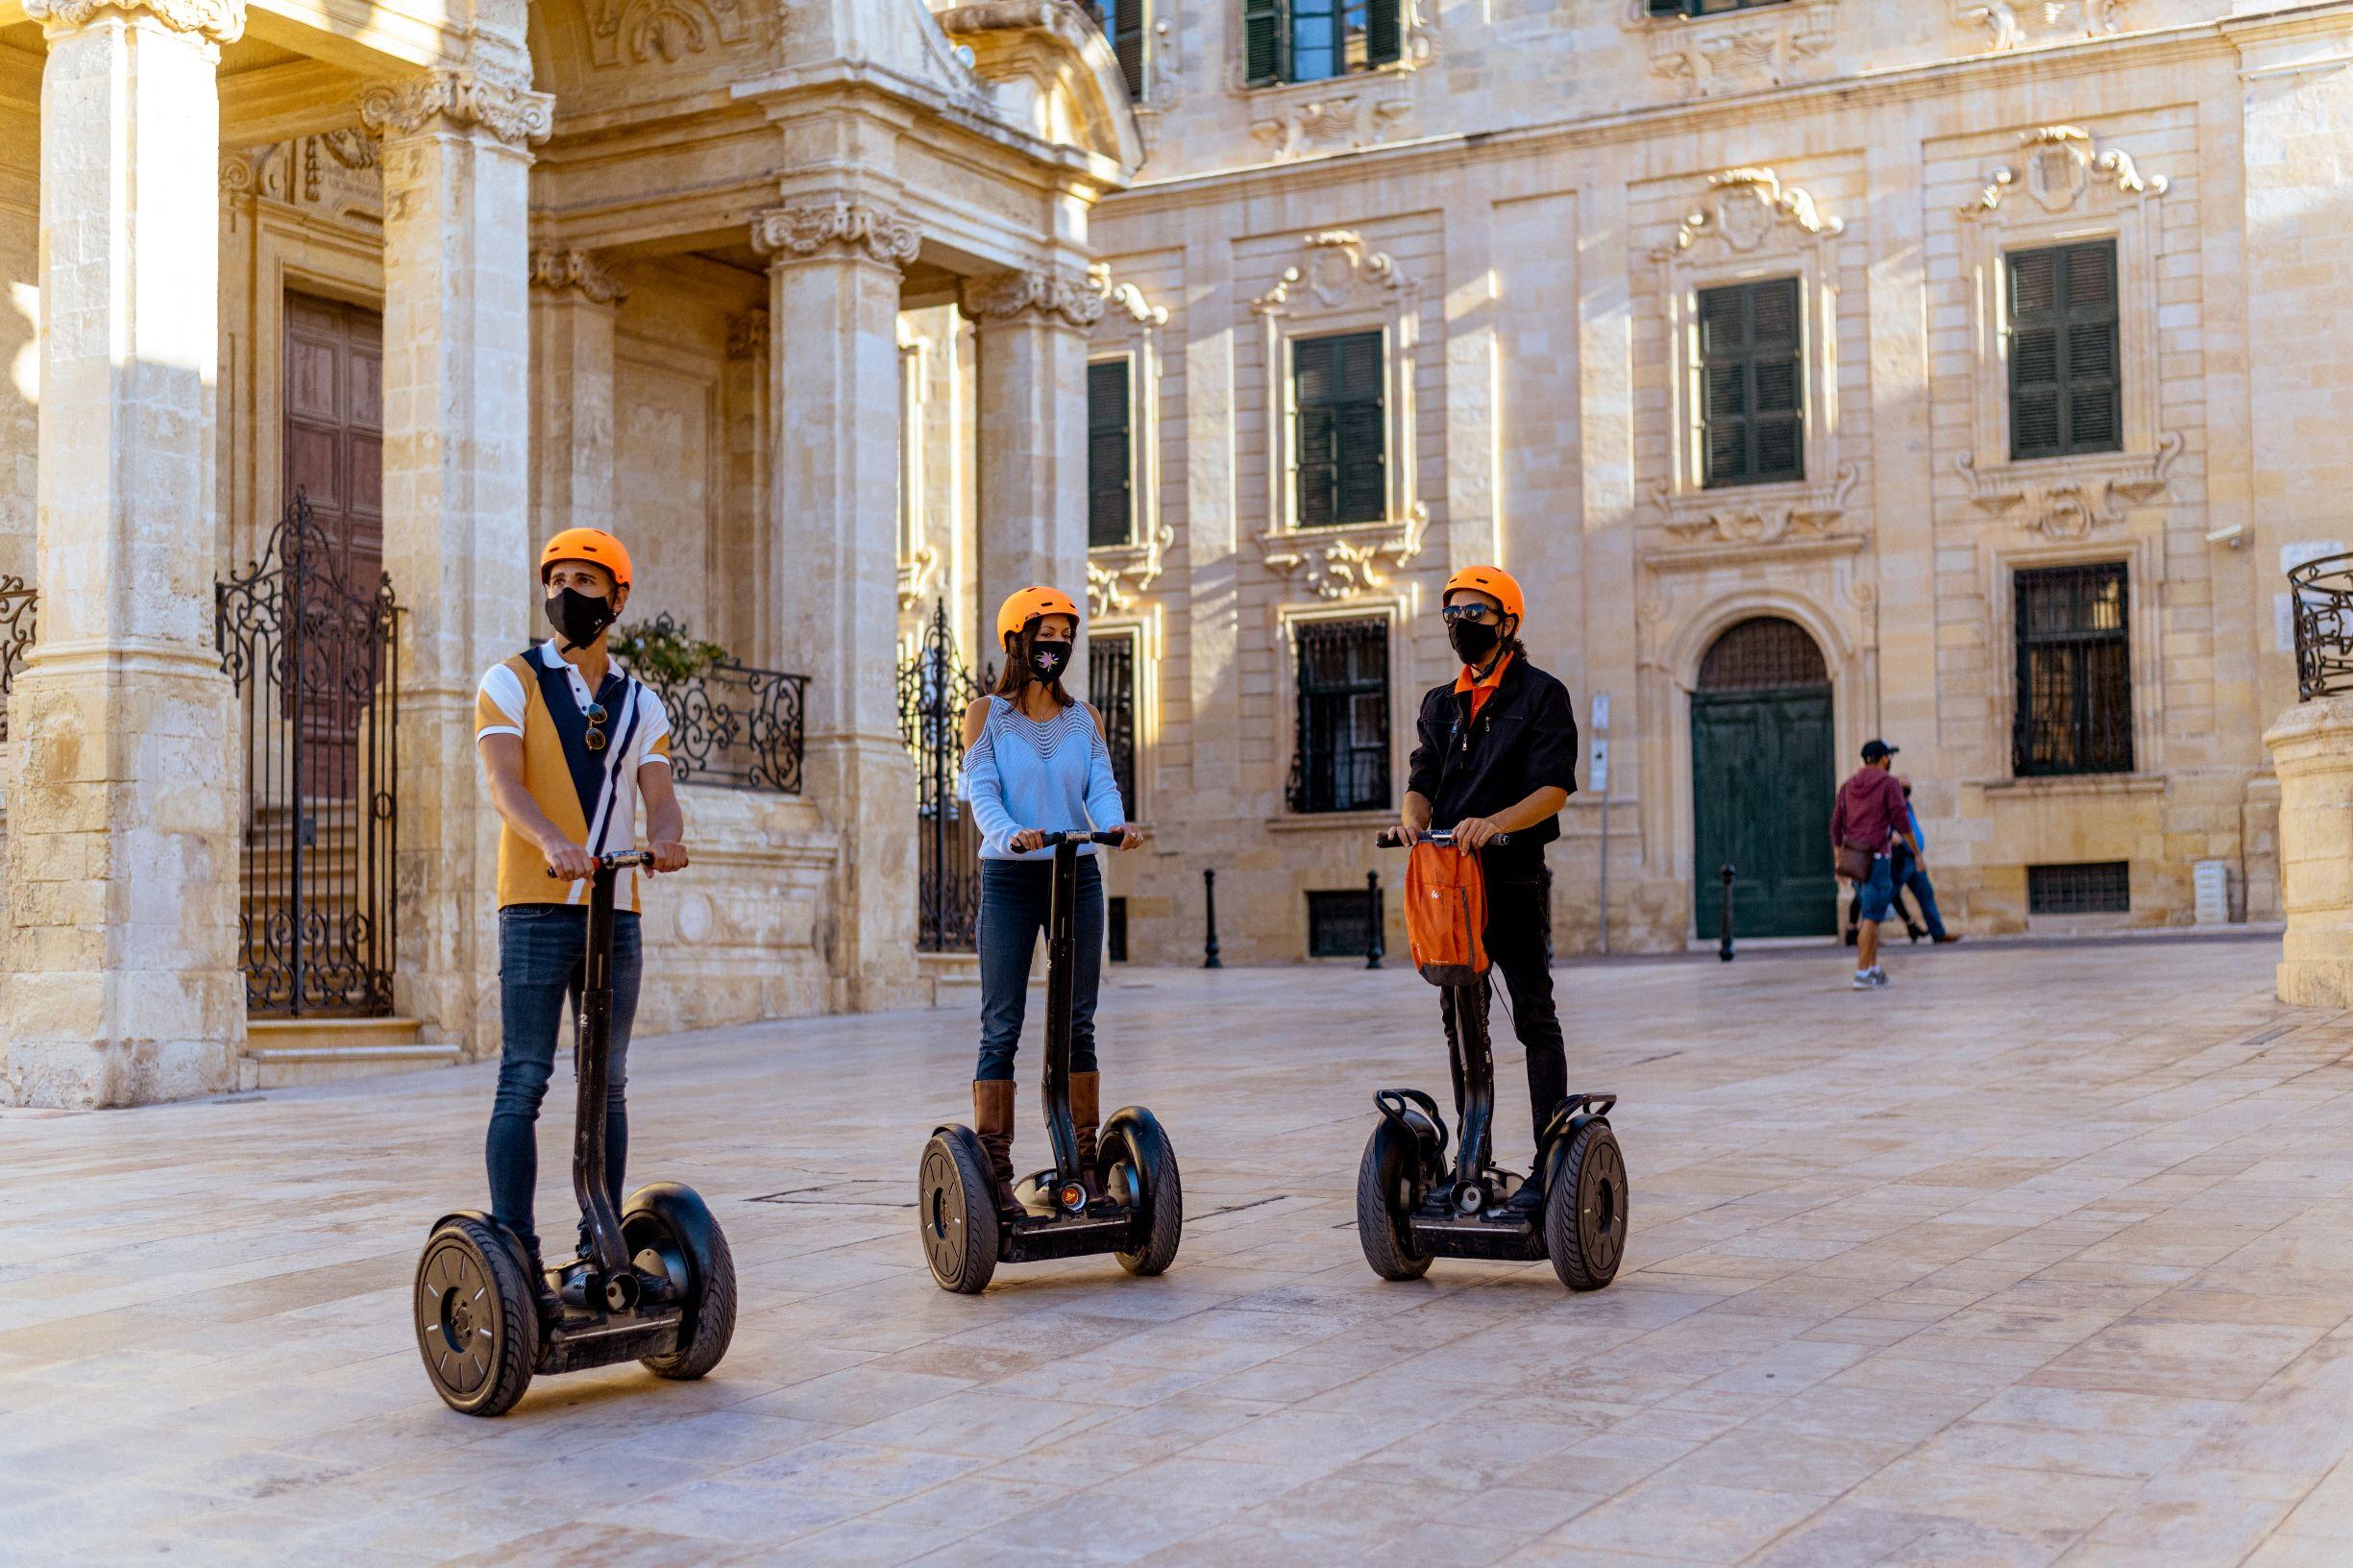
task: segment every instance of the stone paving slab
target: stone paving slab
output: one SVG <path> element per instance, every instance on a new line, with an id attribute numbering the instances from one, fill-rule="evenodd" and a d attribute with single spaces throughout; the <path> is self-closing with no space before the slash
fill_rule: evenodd
<path id="1" fill-rule="evenodd" d="M 1445 1087 L 1432 992 L 1402 970 L 1112 970 L 1101 1017 L 1110 1094 L 1155 1107 L 1181 1154 L 1189 1217 L 1178 1265 L 1162 1280 L 1129 1280 L 1108 1258 L 1005 1269 L 978 1300 L 938 1291 L 913 1235 L 914 1159 L 934 1121 L 965 1118 L 973 1021 L 942 1012 L 805 1021 L 642 1041 L 631 1060 L 633 1179 L 684 1179 L 714 1203 L 737 1257 L 745 1305 L 732 1353 L 706 1382 L 666 1384 L 633 1367 L 542 1380 L 508 1418 L 483 1423 L 445 1411 L 419 1369 L 404 1311 L 409 1269 L 432 1215 L 478 1202 L 489 1066 L 117 1113 L 0 1113 L 0 1562 L 445 1563 L 1358 1563 L 1903 1565 L 2353 1564 L 2353 1020 L 2271 1000 L 2272 942 L 2218 941 L 1892 954 L 1893 991 L 1857 995 L 1826 956 L 1564 967 L 1573 1086 L 1612 1090 L 1633 1186 L 1629 1262 L 1609 1290 L 1571 1297 L 1543 1266 L 1438 1262 L 1422 1283 L 1382 1284 L 1358 1255 L 1351 1188 L 1376 1086 Z M 566 1210 L 569 1083 L 559 1077 L 543 1140 L 543 1221 Z M 1502 1046 L 1504 1153 L 1524 1158 L 1528 1135 L 1516 1050 Z"/>

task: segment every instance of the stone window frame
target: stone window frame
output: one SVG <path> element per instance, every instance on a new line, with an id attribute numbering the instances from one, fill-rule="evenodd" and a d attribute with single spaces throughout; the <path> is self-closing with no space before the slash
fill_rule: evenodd
<path id="1" fill-rule="evenodd" d="M 895 549 L 897 601 L 902 612 L 919 612 L 931 594 L 944 558 L 940 544 L 932 539 L 926 521 L 927 489 L 923 474 L 931 449 L 925 433 L 925 389 L 931 373 L 929 345 L 918 337 L 898 341 L 899 388 L 898 403 L 899 434 L 897 474 L 898 502 L 898 536 Z"/>
<path id="2" fill-rule="evenodd" d="M 2066 794 L 2109 791 L 2163 776 L 2163 539 L 2141 535 L 2081 540 L 1996 542 L 1980 537 L 1980 589 L 1988 608 L 1994 679 L 1990 681 L 1987 742 L 1994 759 L 1985 788 L 2013 793 Z M 2010 761 L 2017 704 L 2015 576 L 2021 570 L 2121 562 L 2126 570 L 2126 611 L 2135 767 L 2133 772 L 2017 776 L 2011 771 Z"/>
<path id="3" fill-rule="evenodd" d="M 1667 474 L 1647 486 L 1654 519 L 1686 542 L 1753 543 L 1831 532 L 1860 479 L 1860 464 L 1847 453 L 1839 406 L 1842 218 L 1823 215 L 1805 189 L 1784 185 L 1771 168 L 1740 167 L 1708 177 L 1707 195 L 1650 255 L 1658 271 L 1657 328 L 1663 334 L 1668 371 Z M 1709 488 L 1705 482 L 1699 298 L 1701 290 L 1795 276 L 1800 281 L 1803 460 L 1806 478 Z"/>
<path id="4" fill-rule="evenodd" d="M 1387 572 L 1402 568 L 1419 553 L 1429 524 L 1429 508 L 1419 494 L 1415 391 L 1420 332 L 1418 289 L 1387 254 L 1369 250 L 1355 231 L 1326 230 L 1304 235 L 1305 261 L 1286 268 L 1270 290 L 1251 302 L 1248 309 L 1261 319 L 1265 433 L 1264 471 L 1265 525 L 1258 534 L 1262 560 L 1287 579 L 1305 568 L 1307 585 L 1322 599 L 1350 598 L 1385 585 Z M 1294 340 L 1375 330 L 1382 331 L 1385 459 L 1384 518 L 1367 522 L 1303 527 L 1297 521 L 1296 400 L 1292 367 Z"/>
<path id="5" fill-rule="evenodd" d="M 1286 600 L 1273 606 L 1277 746 L 1270 793 L 1275 807 L 1268 824 L 1287 828 L 1336 828 L 1355 831 L 1370 821 L 1393 821 L 1395 801 L 1402 801 L 1414 733 L 1418 696 L 1409 686 L 1411 595 L 1402 591 L 1350 599 L 1344 602 Z M 1286 790 L 1298 757 L 1298 628 L 1308 624 L 1379 620 L 1386 625 L 1389 703 L 1388 725 L 1389 773 L 1393 802 L 1388 808 L 1306 813 L 1291 811 Z"/>
<path id="6" fill-rule="evenodd" d="M 1223 0 L 1232 17 L 1226 74 L 1229 92 L 1257 102 L 1301 95 L 1311 97 L 1408 76 L 1434 61 L 1437 51 L 1436 0 L 1399 0 L 1400 58 L 1330 77 L 1253 83 L 1248 73 L 1247 28 L 1243 23 L 1242 0 Z M 1164 8 L 1173 13 L 1173 0 L 1147 0 L 1147 36 L 1154 34 L 1153 15 Z"/>
<path id="7" fill-rule="evenodd" d="M 1158 797 L 1160 786 L 1157 773 L 1158 741 L 1162 727 L 1159 674 L 1165 650 L 1166 620 L 1162 604 L 1151 602 L 1091 619 L 1083 629 L 1086 636 L 1108 635 L 1133 638 L 1131 726 L 1133 730 L 1135 799 L 1122 802 L 1132 820 L 1140 820 L 1139 806 L 1143 800 Z"/>
<path id="8" fill-rule="evenodd" d="M 1167 366 L 1162 337 L 1170 317 L 1166 306 L 1153 303 L 1136 283 L 1115 283 L 1110 267 L 1099 263 L 1090 271 L 1091 285 L 1106 300 L 1106 308 L 1094 329 L 1089 365 L 1123 356 L 1129 360 L 1130 469 L 1134 532 L 1129 543 L 1088 548 L 1087 587 L 1090 616 L 1098 622 L 1134 613 L 1164 571 L 1175 531 L 1163 516 L 1161 430 L 1162 384 Z M 1142 738 L 1140 731 L 1138 770 L 1142 772 Z"/>
<path id="9" fill-rule="evenodd" d="M 1956 212 L 1957 283 L 1967 302 L 1972 446 L 1952 458 L 1975 506 L 1993 516 L 2015 513 L 2022 527 L 2056 540 L 2083 539 L 2101 526 L 2121 523 L 2131 505 L 2159 502 L 2169 494 L 2170 470 L 2184 448 L 2183 435 L 2163 429 L 2160 299 L 2166 234 L 2165 198 L 2172 183 L 2163 175 L 2144 175 L 2128 151 L 2100 143 L 2083 127 L 2060 123 L 2021 132 L 2019 159 L 1992 170 L 1983 188 Z M 2012 253 L 2111 240 L 2117 249 L 2118 364 L 2122 439 L 2119 450 L 2011 460 L 2007 269 Z"/>

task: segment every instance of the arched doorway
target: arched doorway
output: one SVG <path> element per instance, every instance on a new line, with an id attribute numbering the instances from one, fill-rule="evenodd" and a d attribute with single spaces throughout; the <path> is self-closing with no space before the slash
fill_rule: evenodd
<path id="1" fill-rule="evenodd" d="M 1828 845 L 1828 821 L 1836 785 L 1830 681 L 1821 650 L 1803 627 L 1777 616 L 1738 622 L 1719 636 L 1703 658 L 1691 707 L 1697 935 L 1711 940 L 1721 935 L 1721 867 L 1734 866 L 1734 935 L 1742 937 L 1831 935 L 1836 931 L 1837 890 Z"/>

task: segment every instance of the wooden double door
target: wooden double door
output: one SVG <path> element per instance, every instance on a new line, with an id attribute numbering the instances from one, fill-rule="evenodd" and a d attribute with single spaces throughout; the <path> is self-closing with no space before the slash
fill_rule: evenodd
<path id="1" fill-rule="evenodd" d="M 1819 651 L 1800 626 L 1774 618 L 1745 623 L 1729 631 L 1704 661 L 1691 708 L 1695 845 L 1694 888 L 1697 935 L 1710 941 L 1721 936 L 1722 867 L 1733 866 L 1733 932 L 1736 937 L 1806 937 L 1835 934 L 1838 915 L 1838 889 L 1829 847 L 1828 823 L 1837 785 L 1832 694 Z"/>

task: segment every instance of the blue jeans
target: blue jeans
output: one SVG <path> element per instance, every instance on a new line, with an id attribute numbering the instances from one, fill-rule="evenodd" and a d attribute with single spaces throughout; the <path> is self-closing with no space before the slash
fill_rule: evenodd
<path id="1" fill-rule="evenodd" d="M 1858 888 L 1861 919 L 1875 922 L 1887 918 L 1894 896 L 1894 881 L 1890 857 L 1883 854 L 1874 856 L 1870 875 Z"/>
<path id="2" fill-rule="evenodd" d="M 982 980 L 981 1041 L 974 1077 L 978 1080 L 1010 1080 L 1025 1017 L 1026 991 L 1037 940 L 1049 919 L 1052 862 L 986 860 L 982 864 L 977 952 Z M 1100 868 L 1091 854 L 1079 857 L 1074 922 L 1075 948 L 1072 990 L 1070 1071 L 1097 1071 L 1093 1025 L 1104 935 L 1104 901 Z"/>
<path id="3" fill-rule="evenodd" d="M 1908 851 L 1900 846 L 1893 851 L 1892 886 L 1909 892 L 1918 907 L 1923 923 L 1932 938 L 1941 938 L 1947 934 L 1929 879 L 1922 864 Z"/>
<path id="4" fill-rule="evenodd" d="M 500 913 L 500 974 L 503 1041 L 501 1068 L 485 1148 L 494 1216 L 536 1249 L 533 1211 L 537 1171 L 535 1123 L 551 1076 L 560 1022 L 568 1013 L 575 1017 L 585 954 L 588 912 L 584 906 L 515 905 Z M 626 1156 L 625 1060 L 639 990 L 642 964 L 640 916 L 620 910 L 615 915 L 606 1127 L 608 1193 L 618 1209 Z"/>

